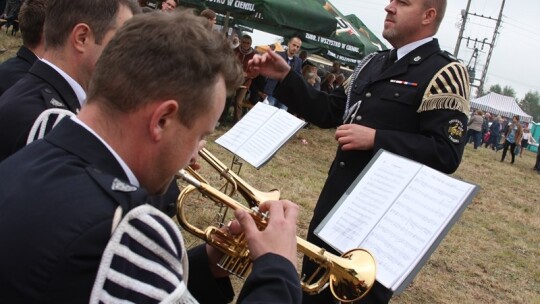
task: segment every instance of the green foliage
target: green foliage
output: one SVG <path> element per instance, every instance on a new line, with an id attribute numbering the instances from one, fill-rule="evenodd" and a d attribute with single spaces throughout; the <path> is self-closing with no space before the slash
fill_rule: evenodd
<path id="1" fill-rule="evenodd" d="M 492 92 L 506 96 L 507 96 L 515 98 L 516 96 L 516 91 L 511 87 L 507 85 L 503 88 L 498 84 L 494 84 L 496 85 L 492 85 L 489 89 L 489 92 Z M 480 95 L 481 96 L 484 94 Z"/>
<path id="2" fill-rule="evenodd" d="M 533 116 L 533 120 L 536 122 L 540 122 L 540 93 L 537 91 L 529 91 L 525 96 L 522 100 L 521 99 L 520 105 L 525 112 L 532 116 Z"/>
<path id="3" fill-rule="evenodd" d="M 502 89 L 500 85 L 498 84 L 494 84 L 496 85 L 492 85 L 489 89 L 490 92 L 493 92 L 498 94 L 502 94 Z"/>
<path id="4" fill-rule="evenodd" d="M 509 86 L 505 86 L 503 89 L 502 94 L 503 95 L 516 98 L 516 92 L 513 88 Z"/>

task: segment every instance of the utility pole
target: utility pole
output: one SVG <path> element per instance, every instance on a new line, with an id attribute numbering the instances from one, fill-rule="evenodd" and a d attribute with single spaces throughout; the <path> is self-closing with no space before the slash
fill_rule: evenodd
<path id="1" fill-rule="evenodd" d="M 492 39 L 491 46 L 489 50 L 488 55 L 484 69 L 482 73 L 482 77 L 480 81 L 479 92 L 483 92 L 483 89 L 489 66 L 490 61 L 495 44 L 497 36 L 499 32 L 499 29 L 501 24 L 503 11 L 505 4 L 505 0 L 503 0 L 502 3 L 499 15 Z"/>
<path id="2" fill-rule="evenodd" d="M 463 36 L 464 31 L 466 22 L 467 21 L 467 17 L 469 13 L 470 5 L 472 0 L 468 0 L 468 2 L 465 11 L 462 10 L 461 12 L 462 18 L 462 22 L 456 45 L 454 52 L 454 55 L 457 59 L 459 51 L 459 50 Z"/>
<path id="3" fill-rule="evenodd" d="M 482 50 L 485 44 L 489 46 L 488 55 L 480 78 L 474 77 L 476 71 L 469 71 L 471 84 L 471 87 L 478 87 L 478 93 L 482 93 L 489 66 L 489 65 L 497 37 L 501 26 L 503 10 L 505 5 L 505 0 L 502 0 L 501 8 L 497 19 L 479 14 L 469 12 L 472 0 L 468 0 L 466 9 L 461 11 L 462 21 L 459 34 L 454 52 L 454 56 L 457 58 L 460 48 L 462 40 L 466 38 L 468 47 L 470 41 L 475 41 L 474 47 L 475 53 L 472 54 L 476 63 L 478 56 L 477 42 L 482 41 Z M 487 38 L 481 39 L 468 37 L 464 37 L 463 35 L 467 21 L 469 16 L 491 20 L 496 22 L 496 23 L 492 39 L 488 44 Z"/>

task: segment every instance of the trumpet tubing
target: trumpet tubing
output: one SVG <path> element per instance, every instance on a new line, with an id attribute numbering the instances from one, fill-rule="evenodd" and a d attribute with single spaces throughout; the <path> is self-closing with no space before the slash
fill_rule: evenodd
<path id="1" fill-rule="evenodd" d="M 309 293 L 318 293 L 329 285 L 332 293 L 337 300 L 346 303 L 352 302 L 361 298 L 371 289 L 375 280 L 376 266 L 374 258 L 368 251 L 361 249 L 354 249 L 341 256 L 337 256 L 297 236 L 297 243 L 298 251 L 301 252 L 320 266 L 320 270 L 324 271 L 322 276 L 316 278 L 316 273 L 301 282 L 303 290 Z M 243 234 L 233 236 L 215 227 L 210 226 L 203 230 L 196 227 L 187 221 L 184 209 L 185 203 L 192 192 L 197 191 L 207 198 L 217 203 L 223 204 L 234 210 L 243 210 L 249 213 L 261 231 L 267 226 L 268 215 L 260 212 L 256 206 L 249 208 L 245 206 L 199 179 L 194 178 L 182 169 L 178 175 L 189 184 L 181 192 L 178 198 L 177 209 L 178 222 L 189 232 L 202 239 L 225 254 L 218 265 L 231 273 L 240 277 L 245 277 L 249 272 L 252 266 L 246 241 Z"/>
<path id="2" fill-rule="evenodd" d="M 279 190 L 273 189 L 267 192 L 259 191 L 247 183 L 240 177 L 226 166 L 221 161 L 205 148 L 204 148 L 199 151 L 199 156 L 209 164 L 224 178 L 232 185 L 234 190 L 240 193 L 251 207 L 260 205 L 263 202 L 269 200 L 278 200 L 280 196 Z"/>

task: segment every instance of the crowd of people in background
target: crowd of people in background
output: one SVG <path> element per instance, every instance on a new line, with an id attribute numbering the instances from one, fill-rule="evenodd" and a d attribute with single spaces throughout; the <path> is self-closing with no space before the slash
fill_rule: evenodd
<path id="1" fill-rule="evenodd" d="M 516 115 L 512 117 L 511 122 L 508 118 L 500 116 L 496 116 L 478 109 L 472 112 L 468 121 L 467 142 L 473 143 L 474 149 L 483 146 L 491 149 L 497 152 L 502 150 L 502 155 L 500 161 L 504 162 L 508 153 L 510 153 L 511 158 L 509 163 L 514 164 L 516 156 L 522 157 L 524 151 L 530 145 L 538 146 L 538 142 L 532 135 L 528 123 L 520 121 L 520 117 Z"/>

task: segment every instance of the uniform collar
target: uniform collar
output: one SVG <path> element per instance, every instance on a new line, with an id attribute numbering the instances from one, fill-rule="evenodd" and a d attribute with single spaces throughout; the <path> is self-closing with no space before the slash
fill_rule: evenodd
<path id="1" fill-rule="evenodd" d="M 17 53 L 17 56 L 21 58 L 27 62 L 31 65 L 33 65 L 36 60 L 38 60 L 38 57 L 29 49 L 23 45 L 23 46 L 20 47 Z"/>
<path id="2" fill-rule="evenodd" d="M 128 178 L 121 165 L 116 160 L 114 156 L 100 140 L 90 132 L 82 126 L 76 123 L 71 118 L 63 118 L 47 135 L 44 139 L 54 145 L 66 151 L 79 157 L 86 163 L 100 170 L 118 178 L 127 181 Z"/>
<path id="3" fill-rule="evenodd" d="M 86 93 L 80 84 L 76 81 L 69 75 L 57 66 L 49 61 L 45 59 L 41 59 L 41 61 L 45 63 L 57 71 L 69 84 L 75 93 L 79 102 L 80 106 L 84 105 L 84 104 L 86 100 Z"/>
<path id="4" fill-rule="evenodd" d="M 415 49 L 431 41 L 435 38 L 431 37 L 427 37 L 427 38 L 422 39 L 408 44 L 404 46 L 403 46 L 397 50 L 397 60 L 399 60 Z"/>
<path id="5" fill-rule="evenodd" d="M 115 152 L 111 146 L 93 130 L 87 125 L 82 121 L 75 116 L 71 117 L 74 122 L 78 124 L 94 135 L 109 151 L 115 158 L 122 168 L 124 172 L 128 178 L 129 182 L 133 185 L 139 187 L 140 185 L 136 177 L 132 171 L 119 155 Z"/>

